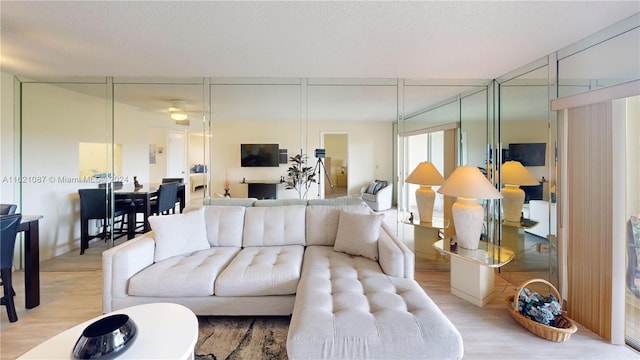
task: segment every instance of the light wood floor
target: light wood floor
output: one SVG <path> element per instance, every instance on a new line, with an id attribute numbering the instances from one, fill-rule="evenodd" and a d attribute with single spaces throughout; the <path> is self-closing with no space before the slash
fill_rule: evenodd
<path id="1" fill-rule="evenodd" d="M 503 305 L 503 298 L 515 291 L 515 287 L 500 277 L 496 276 L 496 295 L 491 303 L 481 309 L 449 293 L 449 273 L 445 271 L 418 271 L 415 278 L 458 329 L 463 337 L 465 350 L 465 359 L 640 359 L 639 354 L 624 346 L 612 345 L 580 326 L 578 332 L 567 342 L 555 343 L 537 337 L 523 328 L 512 319 Z M 5 309 L 1 307 L 0 342 L 0 359 L 13 359 L 52 336 L 81 322 L 101 314 L 101 254 L 105 244 L 92 243 L 88 251 L 82 257 L 75 251 L 41 263 L 41 305 L 34 309 L 24 310 L 23 271 L 14 272 L 18 318 L 17 323 L 8 323 Z M 531 278 L 532 274 L 522 274 L 510 275 L 514 277 Z"/>

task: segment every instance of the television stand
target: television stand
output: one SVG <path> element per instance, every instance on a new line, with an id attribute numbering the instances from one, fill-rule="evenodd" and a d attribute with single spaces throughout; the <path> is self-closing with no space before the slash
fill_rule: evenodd
<path id="1" fill-rule="evenodd" d="M 248 198 L 256 198 L 260 200 L 267 199 L 277 199 L 277 186 L 282 183 L 280 180 L 259 180 L 255 181 L 246 181 L 241 183 L 248 185 Z"/>

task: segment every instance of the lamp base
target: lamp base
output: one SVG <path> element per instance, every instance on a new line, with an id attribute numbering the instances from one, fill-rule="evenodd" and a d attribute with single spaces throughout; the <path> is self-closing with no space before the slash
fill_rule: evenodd
<path id="1" fill-rule="evenodd" d="M 505 185 L 501 192 L 503 196 L 502 203 L 503 213 L 503 217 L 505 222 L 515 223 L 519 224 L 522 213 L 523 206 L 525 197 L 525 192 L 517 185 Z"/>
<path id="2" fill-rule="evenodd" d="M 421 222 L 425 222 L 432 223 L 433 210 L 435 199 L 435 193 L 430 186 L 420 186 L 415 193 L 419 216 Z"/>
<path id="3" fill-rule="evenodd" d="M 483 207 L 477 203 L 475 199 L 459 198 L 452 206 L 452 214 L 454 222 L 456 234 L 456 238 L 458 245 L 464 248 L 473 250 L 478 248 L 481 232 L 482 234 L 483 212 L 484 214 Z"/>

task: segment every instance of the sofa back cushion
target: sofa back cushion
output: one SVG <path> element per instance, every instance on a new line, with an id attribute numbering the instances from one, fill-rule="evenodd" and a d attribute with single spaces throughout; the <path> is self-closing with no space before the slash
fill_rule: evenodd
<path id="1" fill-rule="evenodd" d="M 360 205 L 364 202 L 360 198 L 354 197 L 340 197 L 342 198 L 328 199 L 309 199 L 307 202 L 308 205 L 318 205 L 330 206 L 353 205 Z"/>
<path id="2" fill-rule="evenodd" d="M 249 207 L 253 206 L 257 199 L 255 198 L 212 198 L 208 199 L 205 199 L 204 202 L 205 205 L 218 206 L 240 206 Z"/>
<path id="3" fill-rule="evenodd" d="M 219 246 L 242 247 L 242 233 L 244 222 L 245 206 L 205 206 L 205 212 L 204 216 L 208 241 L 211 246 Z"/>
<path id="4" fill-rule="evenodd" d="M 306 211 L 306 241 L 307 245 L 315 245 L 334 246 L 339 222 L 340 211 L 346 211 L 361 214 L 369 214 L 371 209 L 364 203 L 361 202 L 356 205 L 341 205 L 337 206 L 317 205 L 308 205 Z"/>
<path id="5" fill-rule="evenodd" d="M 263 207 L 278 206 L 301 205 L 307 205 L 307 200 L 303 199 L 261 199 L 263 200 L 258 200 L 252 205 L 255 207 Z"/>
<path id="6" fill-rule="evenodd" d="M 289 206 L 265 207 L 256 207 L 246 208 L 244 225 L 243 240 L 243 247 L 260 246 L 304 245 L 305 245 L 305 205 L 291 205 Z"/>

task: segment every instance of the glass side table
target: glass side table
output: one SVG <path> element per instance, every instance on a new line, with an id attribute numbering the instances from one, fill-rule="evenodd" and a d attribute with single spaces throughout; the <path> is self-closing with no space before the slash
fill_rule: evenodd
<path id="1" fill-rule="evenodd" d="M 514 256 L 514 252 L 509 248 L 503 246 L 499 246 L 481 241 L 478 249 L 474 250 L 466 249 L 459 246 L 453 247 L 449 245 L 449 241 L 439 240 L 433 244 L 433 247 L 440 252 L 451 256 L 450 274 L 451 293 L 472 303 L 477 306 L 482 307 L 492 299 L 494 291 L 494 269 L 503 266 L 512 260 Z"/>
<path id="2" fill-rule="evenodd" d="M 440 217 L 434 217 L 431 222 L 411 221 L 406 220 L 402 223 L 413 226 L 414 238 L 414 252 L 416 256 L 426 259 L 435 261 L 440 259 L 441 255 L 433 248 L 433 244 L 440 239 L 439 235 L 441 230 L 448 228 L 449 221 Z"/>
<path id="3" fill-rule="evenodd" d="M 537 225 L 539 223 L 537 221 L 528 219 L 524 219 L 520 222 L 510 222 L 506 220 L 502 222 L 502 239 L 501 244 L 508 247 L 512 249 L 516 252 L 516 258 L 525 251 L 525 235 L 523 230 L 531 228 Z"/>

